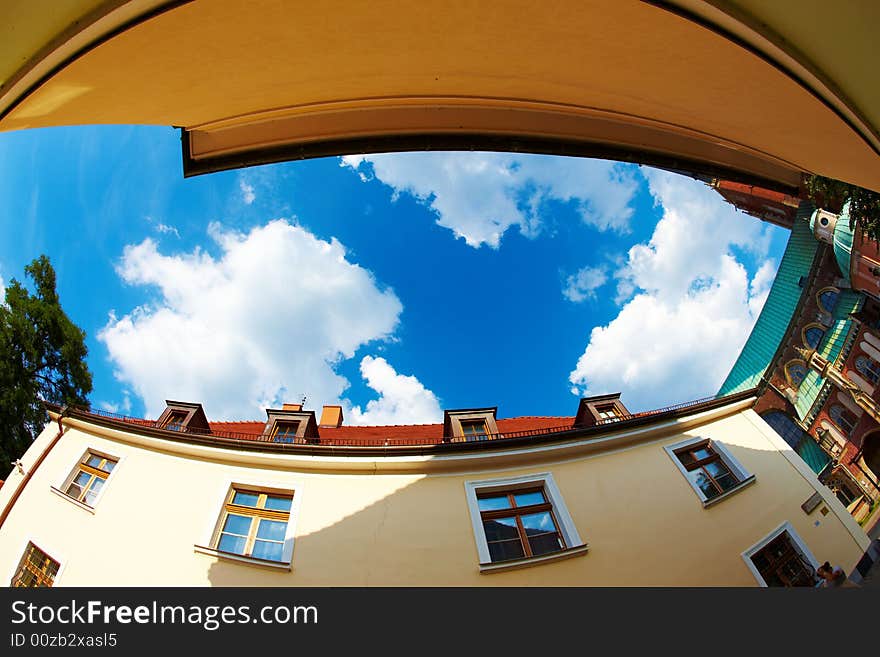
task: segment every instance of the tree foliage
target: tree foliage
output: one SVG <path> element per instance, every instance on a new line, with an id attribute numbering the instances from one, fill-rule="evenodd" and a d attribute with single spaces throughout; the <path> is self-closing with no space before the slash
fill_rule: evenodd
<path id="1" fill-rule="evenodd" d="M 41 400 L 62 404 L 88 405 L 86 397 L 92 388 L 92 377 L 85 361 L 86 356 L 85 333 L 70 320 L 61 307 L 56 290 L 56 274 L 48 258 L 44 254 L 25 267 L 25 274 L 33 281 L 35 293 L 31 294 L 19 281 L 12 279 L 6 290 L 5 305 L 0 303 L 0 478 L 9 472 L 12 463 L 21 456 L 45 424 L 46 413 Z"/>
<path id="2" fill-rule="evenodd" d="M 869 238 L 875 241 L 880 241 L 880 195 L 876 192 L 830 178 L 814 175 L 806 178 L 805 185 L 810 199 L 818 206 L 839 213 L 844 204 L 849 201 L 850 228 L 858 226 L 865 234 Z"/>

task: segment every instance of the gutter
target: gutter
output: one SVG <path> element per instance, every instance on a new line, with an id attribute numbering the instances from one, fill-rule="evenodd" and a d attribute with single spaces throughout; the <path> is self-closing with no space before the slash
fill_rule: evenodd
<path id="1" fill-rule="evenodd" d="M 23 479 L 20 483 L 0 514 L 0 529 L 1 529 L 16 502 L 28 483 L 44 460 L 48 454 L 56 445 L 66 430 L 62 423 L 62 419 L 68 414 L 69 407 L 65 405 L 61 407 L 60 412 L 57 418 L 58 427 L 58 431 L 49 444 L 39 455 L 34 463 L 25 474 Z"/>

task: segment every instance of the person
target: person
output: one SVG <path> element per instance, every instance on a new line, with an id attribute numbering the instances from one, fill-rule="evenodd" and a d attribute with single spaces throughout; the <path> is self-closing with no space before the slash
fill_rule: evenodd
<path id="1" fill-rule="evenodd" d="M 816 572 L 820 579 L 818 587 L 828 588 L 841 586 L 847 579 L 844 571 L 838 566 L 832 567 L 830 563 L 827 561 L 817 568 Z"/>

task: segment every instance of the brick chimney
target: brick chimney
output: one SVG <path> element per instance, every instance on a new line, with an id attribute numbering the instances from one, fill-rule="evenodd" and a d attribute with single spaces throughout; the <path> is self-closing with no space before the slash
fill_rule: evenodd
<path id="1" fill-rule="evenodd" d="M 342 407 L 337 405 L 324 405 L 322 411 L 319 426 L 323 428 L 339 428 L 343 423 L 343 414 Z"/>

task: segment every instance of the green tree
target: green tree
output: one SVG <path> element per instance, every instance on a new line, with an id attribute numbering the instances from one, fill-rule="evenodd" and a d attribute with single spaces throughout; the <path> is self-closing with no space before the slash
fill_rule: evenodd
<path id="1" fill-rule="evenodd" d="M 21 456 L 45 424 L 47 415 L 41 400 L 62 404 L 88 405 L 86 397 L 92 388 L 92 377 L 85 361 L 86 356 L 85 333 L 70 320 L 61 307 L 56 290 L 56 274 L 47 256 L 42 255 L 25 267 L 25 273 L 33 282 L 36 294 L 32 294 L 14 278 L 6 289 L 5 304 L 0 304 L 0 478 L 10 471 L 12 462 Z"/>
<path id="2" fill-rule="evenodd" d="M 849 201 L 850 205 L 849 212 L 851 228 L 859 227 L 867 237 L 875 241 L 880 241 L 880 195 L 876 192 L 836 180 L 816 175 L 806 177 L 805 184 L 809 197 L 818 206 L 839 213 L 845 202 Z"/>

